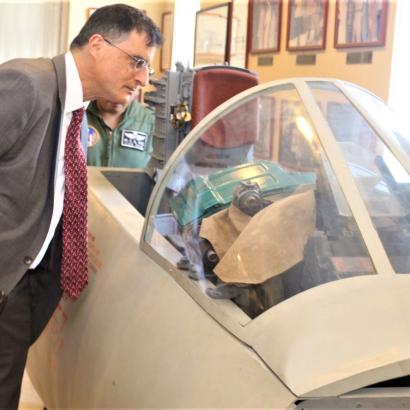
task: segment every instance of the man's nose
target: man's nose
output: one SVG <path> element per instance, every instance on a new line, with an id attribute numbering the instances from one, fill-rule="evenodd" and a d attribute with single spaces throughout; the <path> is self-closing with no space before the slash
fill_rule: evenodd
<path id="1" fill-rule="evenodd" d="M 137 70 L 135 74 L 134 79 L 140 83 L 142 87 L 146 86 L 147 85 L 149 81 L 149 77 L 148 68 L 146 67 L 142 67 L 142 68 Z"/>

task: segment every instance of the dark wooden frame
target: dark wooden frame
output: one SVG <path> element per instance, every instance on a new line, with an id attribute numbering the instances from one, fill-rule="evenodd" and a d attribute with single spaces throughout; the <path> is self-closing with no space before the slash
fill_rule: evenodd
<path id="1" fill-rule="evenodd" d="M 222 62 L 219 61 L 214 63 L 220 64 L 229 63 L 231 34 L 231 28 L 232 8 L 231 3 L 223 3 L 215 6 L 200 10 L 196 14 L 195 34 L 194 45 L 194 66 L 198 65 L 197 64 L 197 40 L 199 35 L 198 32 L 198 18 L 203 14 L 207 13 L 212 10 L 226 8 L 227 12 L 227 18 L 226 37 L 224 55 L 224 61 Z"/>
<path id="2" fill-rule="evenodd" d="M 381 23 L 379 38 L 375 41 L 363 41 L 343 42 L 339 41 L 340 14 L 340 0 L 337 0 L 336 3 L 335 27 L 334 44 L 334 48 L 346 48 L 369 47 L 380 47 L 385 46 L 386 40 L 387 27 L 388 9 L 388 0 L 381 0 L 381 10 L 380 25 Z"/>
<path id="3" fill-rule="evenodd" d="M 257 0 L 249 0 L 248 19 L 248 39 L 247 56 L 249 53 L 256 54 L 262 54 L 278 52 L 280 50 L 281 32 L 282 6 L 282 0 L 275 0 L 275 7 L 278 6 L 277 23 L 277 44 L 272 47 L 268 48 L 255 48 L 253 45 L 253 29 L 255 25 L 254 19 L 255 13 L 255 7 L 258 5 Z"/>
<path id="4" fill-rule="evenodd" d="M 288 5 L 288 10 L 287 33 L 287 47 L 286 47 L 288 51 L 302 51 L 321 50 L 325 49 L 326 44 L 326 40 L 328 16 L 328 10 L 329 4 L 328 0 L 320 0 L 322 3 L 324 8 L 323 13 L 323 26 L 322 39 L 321 43 L 316 45 L 312 45 L 308 44 L 299 46 L 291 46 L 290 44 L 291 38 L 290 40 L 291 31 L 293 24 L 297 24 L 292 20 L 292 9 L 294 6 L 296 0 L 289 0 Z"/>
<path id="5" fill-rule="evenodd" d="M 160 69 L 163 71 L 171 69 L 172 61 L 172 54 L 173 32 L 173 12 L 163 12 L 162 15 L 161 27 L 161 31 L 164 36 L 164 43 L 161 48 L 160 63 Z M 171 15 L 170 27 L 166 27 L 166 18 Z M 165 57 L 164 56 L 165 51 L 169 51 L 169 61 L 164 61 Z M 171 34 L 168 39 L 166 35 L 166 30 L 170 28 Z"/>

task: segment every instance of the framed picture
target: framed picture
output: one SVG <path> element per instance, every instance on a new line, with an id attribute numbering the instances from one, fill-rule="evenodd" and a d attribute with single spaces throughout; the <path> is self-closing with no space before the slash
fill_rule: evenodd
<path id="1" fill-rule="evenodd" d="M 88 20 L 88 18 L 98 9 L 96 8 L 87 8 L 86 11 L 86 20 Z"/>
<path id="2" fill-rule="evenodd" d="M 231 7 L 231 14 L 230 33 L 229 61 L 232 66 L 240 67 L 244 68 L 247 67 L 247 39 L 248 17 L 248 5 L 246 1 L 240 0 L 232 0 Z"/>
<path id="3" fill-rule="evenodd" d="M 283 165 L 291 169 L 298 171 L 309 171 L 314 169 L 314 155 L 312 155 L 312 151 L 311 142 L 306 139 L 298 125 L 298 120 L 301 117 L 306 118 L 306 113 L 303 105 L 300 101 L 286 100 L 282 100 L 280 108 L 280 117 L 279 158 L 279 162 Z"/>
<path id="4" fill-rule="evenodd" d="M 194 59 L 194 66 L 200 66 L 212 64 L 223 64 L 229 61 L 229 25 L 231 14 L 231 3 L 227 3 L 201 10 L 197 12 L 196 17 L 195 42 Z"/>
<path id="5" fill-rule="evenodd" d="M 164 40 L 163 44 L 161 48 L 160 65 L 160 69 L 163 71 L 171 69 L 172 59 L 172 49 L 173 27 L 173 12 L 166 12 L 162 14 L 162 21 L 161 30 Z"/>
<path id="6" fill-rule="evenodd" d="M 280 48 L 281 17 L 282 7 L 282 0 L 249 0 L 249 24 L 248 28 L 249 36 L 249 51 L 254 54 L 261 53 L 277 52 Z"/>
<path id="7" fill-rule="evenodd" d="M 258 137 L 254 145 L 254 157 L 259 160 L 272 160 L 273 156 L 273 145 L 275 117 L 275 98 L 271 96 L 260 96 L 259 99 L 259 105 L 260 109 L 259 114 L 259 128 Z"/>
<path id="8" fill-rule="evenodd" d="M 287 50 L 292 51 L 319 50 L 325 48 L 326 38 L 327 19 L 328 9 L 328 0 L 290 0 L 288 8 L 287 43 Z"/>
<path id="9" fill-rule="evenodd" d="M 337 0 L 336 7 L 336 23 L 334 44 L 336 48 L 371 47 L 385 45 L 388 7 L 388 0 Z"/>

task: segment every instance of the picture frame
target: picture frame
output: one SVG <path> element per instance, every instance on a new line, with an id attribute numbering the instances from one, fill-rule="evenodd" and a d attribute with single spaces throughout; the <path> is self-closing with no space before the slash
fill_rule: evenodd
<path id="1" fill-rule="evenodd" d="M 173 27 L 173 12 L 164 12 L 162 14 L 161 31 L 164 39 L 163 44 L 161 48 L 160 61 L 160 69 L 163 71 L 171 69 L 172 61 L 172 49 Z"/>
<path id="2" fill-rule="evenodd" d="M 259 54 L 277 52 L 280 50 L 281 27 L 282 5 L 282 0 L 249 0 L 248 22 L 248 51 L 253 54 Z"/>
<path id="3" fill-rule="evenodd" d="M 200 10 L 196 14 L 195 38 L 194 57 L 194 66 L 201 66 L 213 64 L 222 64 L 229 63 L 230 26 L 231 16 L 231 3 L 226 3 Z"/>
<path id="4" fill-rule="evenodd" d="M 388 0 L 361 0 L 360 2 L 344 0 L 336 0 L 335 34 L 334 43 L 335 48 L 377 47 L 385 46 L 386 40 L 387 25 L 388 5 Z"/>
<path id="5" fill-rule="evenodd" d="M 325 50 L 326 41 L 328 9 L 328 0 L 289 0 L 288 7 L 287 42 L 287 50 L 292 51 Z"/>

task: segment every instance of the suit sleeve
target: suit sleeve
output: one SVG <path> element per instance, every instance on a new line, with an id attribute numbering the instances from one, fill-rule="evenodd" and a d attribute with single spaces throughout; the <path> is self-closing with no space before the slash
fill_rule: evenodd
<path id="1" fill-rule="evenodd" d="M 35 91 L 31 78 L 15 69 L 0 67 L 0 159 L 4 157 L 15 144 L 21 143 L 25 136 L 25 130 L 34 110 L 35 102 Z"/>

